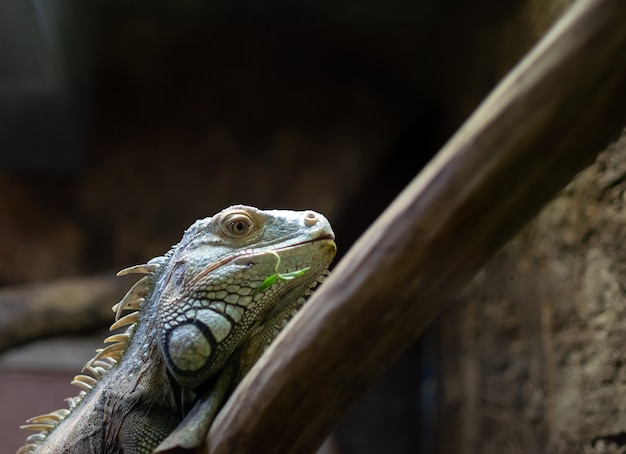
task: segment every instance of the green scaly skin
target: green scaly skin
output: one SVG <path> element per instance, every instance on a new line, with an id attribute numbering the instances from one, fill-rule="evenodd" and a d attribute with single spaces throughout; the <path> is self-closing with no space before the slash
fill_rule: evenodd
<path id="1" fill-rule="evenodd" d="M 195 449 L 201 445 L 216 414 L 234 388 L 288 321 L 302 305 L 314 286 L 324 278 L 336 251 L 332 229 L 325 217 L 312 211 L 261 210 L 240 205 L 228 208 L 212 217 L 196 221 L 185 233 L 181 241 L 163 256 L 119 272 L 146 274 L 114 308 L 116 320 L 111 329 L 126 327 L 126 331 L 104 340 L 110 345 L 100 350 L 73 382 L 82 389 L 79 395 L 69 399 L 69 407 L 30 419 L 24 428 L 36 430 L 17 453 L 77 453 L 162 453 L 175 448 Z M 121 312 L 131 310 L 124 318 Z"/>

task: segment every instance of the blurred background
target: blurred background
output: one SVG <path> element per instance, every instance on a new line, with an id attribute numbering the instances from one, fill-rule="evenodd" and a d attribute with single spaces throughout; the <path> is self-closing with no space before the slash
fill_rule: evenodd
<path id="1" fill-rule="evenodd" d="M 0 286 L 10 290 L 50 284 L 64 279 L 114 275 L 114 271 L 164 253 L 195 219 L 211 215 L 230 204 L 243 203 L 264 208 L 314 209 L 328 216 L 335 230 L 340 257 L 456 130 L 488 92 L 571 2 L 560 0 L 420 0 L 304 2 L 154 1 L 3 0 L 0 4 Z M 440 331 L 436 322 L 424 335 L 355 406 L 334 433 L 326 448 L 338 453 L 435 453 L 447 435 L 440 416 Z M 27 435 L 16 428 L 28 417 L 64 406 L 62 399 L 77 392 L 68 382 L 100 344 L 107 323 L 98 318 L 83 331 L 18 348 L 0 358 L 0 453 L 14 452 Z M 123 281 L 114 288 L 118 299 L 131 281 Z M 106 312 L 116 299 L 104 303 Z"/>

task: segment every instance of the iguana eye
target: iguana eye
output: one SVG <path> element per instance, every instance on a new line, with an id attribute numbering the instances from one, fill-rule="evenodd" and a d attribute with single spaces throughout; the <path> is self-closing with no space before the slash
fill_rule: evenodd
<path id="1" fill-rule="evenodd" d="M 235 213 L 225 217 L 222 224 L 222 230 L 225 235 L 232 238 L 241 238 L 246 236 L 253 230 L 254 226 L 252 219 L 243 213 Z"/>

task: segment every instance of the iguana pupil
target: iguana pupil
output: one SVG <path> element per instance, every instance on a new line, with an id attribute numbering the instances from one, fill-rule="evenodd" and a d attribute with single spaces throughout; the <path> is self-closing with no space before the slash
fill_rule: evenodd
<path id="1" fill-rule="evenodd" d="M 240 233 L 245 231 L 246 229 L 246 225 L 240 221 L 235 223 L 234 224 L 234 230 L 235 230 Z"/>
<path id="2" fill-rule="evenodd" d="M 123 270 L 117 274 L 146 273 L 113 308 L 116 319 L 110 329 L 127 329 L 104 340 L 106 344 L 71 382 L 81 389 L 77 397 L 67 398 L 70 407 L 32 418 L 22 427 L 35 430 L 18 453 L 61 454 L 106 453 L 145 454 L 168 451 L 183 447 L 192 451 L 201 445 L 213 419 L 236 385 L 305 300 L 315 285 L 323 280 L 336 251 L 333 232 L 327 220 L 319 213 L 278 210 L 263 211 L 252 207 L 238 205 L 196 222 L 186 231 L 181 241 L 163 256 Z"/>

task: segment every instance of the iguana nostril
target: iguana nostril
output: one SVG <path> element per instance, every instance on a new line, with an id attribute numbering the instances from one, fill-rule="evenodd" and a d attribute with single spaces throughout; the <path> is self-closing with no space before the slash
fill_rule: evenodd
<path id="1" fill-rule="evenodd" d="M 310 211 L 305 214 L 304 220 L 304 224 L 308 227 L 312 227 L 317 223 L 318 219 L 317 215 L 313 212 Z"/>

